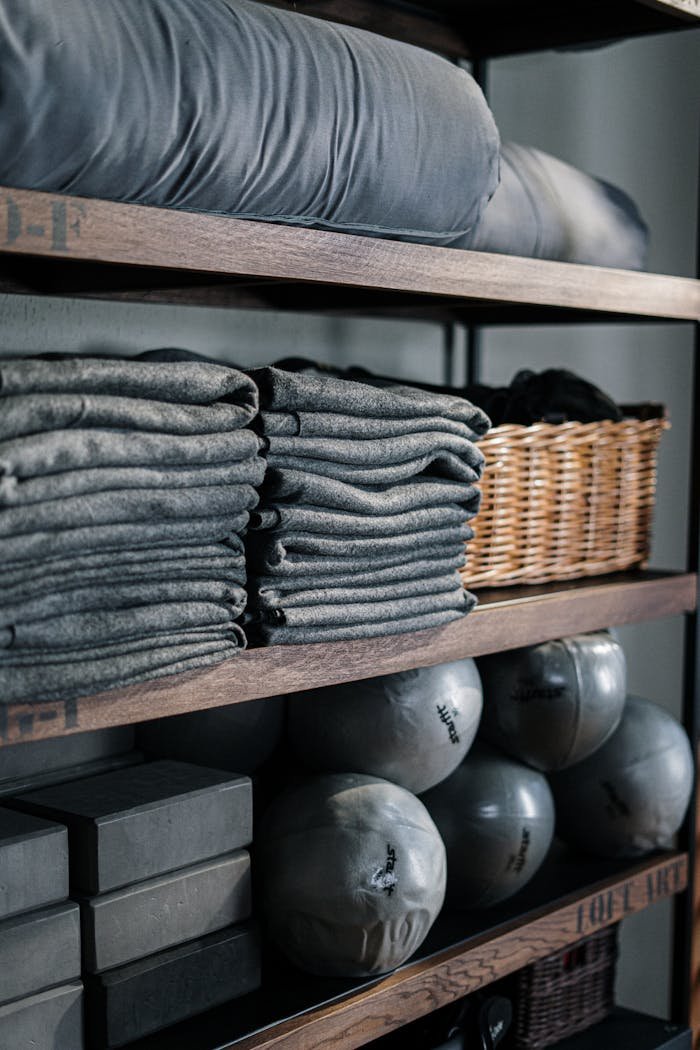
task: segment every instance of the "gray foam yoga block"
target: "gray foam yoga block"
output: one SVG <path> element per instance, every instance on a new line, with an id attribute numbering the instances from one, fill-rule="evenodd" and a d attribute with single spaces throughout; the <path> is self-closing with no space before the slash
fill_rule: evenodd
<path id="1" fill-rule="evenodd" d="M 29 996 L 60 983 L 64 984 L 79 978 L 81 971 L 80 946 L 80 910 L 76 903 L 69 901 L 10 918 L 0 923 L 0 1004 Z"/>
<path id="2" fill-rule="evenodd" d="M 260 984 L 260 948 L 258 931 L 250 923 L 226 929 L 123 967 L 119 967 L 97 977 L 89 978 L 86 987 L 88 1029 L 93 1047 L 118 1047 L 256 989 Z"/>
<path id="3" fill-rule="evenodd" d="M 56 823 L 27 814 L 0 807 L 0 919 L 63 900 L 68 896 L 68 837 L 66 828 Z"/>
<path id="4" fill-rule="evenodd" d="M 78 982 L 51 989 L 0 1007 L 0 1050 L 80 1050 L 83 1046 L 83 985 Z"/>
<path id="5" fill-rule="evenodd" d="M 36 775 L 41 775 L 85 763 L 92 762 L 127 752 L 133 748 L 135 735 L 134 728 L 130 726 L 74 734 L 59 738 L 26 742 L 3 747 L 0 753 L 0 791 L 7 780 L 28 780 Z"/>
<path id="6" fill-rule="evenodd" d="M 102 893 L 247 846 L 252 838 L 252 786 L 249 778 L 176 761 L 161 761 L 50 787 L 14 798 L 10 805 L 65 823 L 69 828 L 71 888 L 90 894 Z"/>
<path id="7" fill-rule="evenodd" d="M 248 918 L 251 906 L 250 860 L 247 851 L 241 851 L 81 902 L 83 957 L 84 970 L 95 972 L 118 966 L 207 934 Z"/>
<path id="8" fill-rule="evenodd" d="M 145 760 L 141 752 L 133 750 L 122 754 L 104 757 L 75 765 L 19 777 L 0 782 L 0 799 L 38 790 L 44 787 L 93 776 L 139 764 Z"/>

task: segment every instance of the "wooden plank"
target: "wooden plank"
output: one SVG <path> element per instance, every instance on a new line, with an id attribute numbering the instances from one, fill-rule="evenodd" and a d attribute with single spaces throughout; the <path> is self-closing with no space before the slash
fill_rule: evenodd
<path id="1" fill-rule="evenodd" d="M 467 617 L 441 628 L 383 638 L 300 646 L 276 646 L 243 652 L 211 669 L 179 675 L 64 702 L 0 705 L 0 743 L 7 744 L 129 723 L 354 680 L 535 643 L 573 633 L 674 615 L 693 610 L 696 600 L 696 577 L 692 574 L 648 573 L 622 574 L 560 586 L 506 588 L 481 592 L 481 604 Z"/>
<path id="2" fill-rule="evenodd" d="M 340 286 L 381 289 L 470 300 L 594 310 L 605 314 L 689 320 L 700 320 L 700 280 L 443 248 L 187 212 L 51 194 L 35 191 L 0 188 L 0 249 L 5 253 L 122 264 L 202 273 L 281 278 Z"/>
<path id="3" fill-rule="evenodd" d="M 337 1046 L 350 1050 L 399 1027 L 569 945 L 592 932 L 605 927 L 687 888 L 687 855 L 679 853 L 644 861 L 623 877 L 612 878 L 553 905 L 544 906 L 533 916 L 514 920 L 497 934 L 487 933 L 401 969 L 371 986 L 323 1007 L 313 1009 L 253 1035 L 219 1046 L 247 1050 L 316 1050 Z"/>

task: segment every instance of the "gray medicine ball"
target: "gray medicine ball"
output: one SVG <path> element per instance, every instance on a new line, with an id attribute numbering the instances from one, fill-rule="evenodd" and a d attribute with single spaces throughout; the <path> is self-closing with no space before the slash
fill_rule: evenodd
<path id="1" fill-rule="evenodd" d="M 485 702 L 480 732 L 487 740 L 535 768 L 546 772 L 565 768 L 584 759 L 602 745 L 614 731 L 621 718 L 626 694 L 626 660 L 620 643 L 605 631 L 572 636 L 483 658 L 478 663 L 483 683 Z"/>
<path id="2" fill-rule="evenodd" d="M 478 742 L 465 760 L 449 778 L 426 794 L 423 800 L 435 822 L 446 847 L 448 863 L 447 900 L 451 907 L 468 909 L 486 907 L 507 899 L 523 887 L 539 868 L 551 845 L 554 831 L 554 805 L 546 778 L 540 773 Z"/>
<path id="3" fill-rule="evenodd" d="M 289 699 L 288 729 L 291 743 L 298 757 L 311 768 L 320 771 L 357 771 L 386 779 L 419 794 L 444 779 L 462 760 L 472 744 L 483 708 L 481 684 L 475 662 L 469 658 L 430 667 L 420 668 L 293 695 Z"/>
<path id="4" fill-rule="evenodd" d="M 660 706 L 646 699 L 629 696 L 620 725 L 607 742 L 588 759 L 550 778 L 557 811 L 557 834 L 565 841 L 587 852 L 610 858 L 634 857 L 654 849 L 668 847 L 671 839 L 682 823 L 689 802 L 693 781 L 693 763 L 691 749 L 686 733 L 676 719 Z"/>
<path id="5" fill-rule="evenodd" d="M 401 964 L 419 947 L 442 906 L 446 880 L 445 848 L 434 824 L 422 803 L 405 789 L 374 777 L 349 773 L 316 777 L 276 799 L 264 817 L 256 843 L 256 869 L 261 879 L 263 908 L 270 934 L 289 958 L 302 969 L 326 976 L 363 976 L 385 972 Z"/>

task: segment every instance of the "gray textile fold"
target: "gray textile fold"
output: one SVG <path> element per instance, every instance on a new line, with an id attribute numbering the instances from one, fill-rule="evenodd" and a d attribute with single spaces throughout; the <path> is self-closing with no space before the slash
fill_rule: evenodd
<path id="1" fill-rule="evenodd" d="M 257 386 L 242 372 L 227 366 L 202 361 L 160 362 L 104 357 L 77 356 L 60 359 L 42 359 L 34 357 L 4 358 L 0 362 L 0 397 L 39 393 L 104 395 L 139 398 L 183 404 L 210 404 L 222 399 L 247 408 L 254 414 L 258 407 Z"/>
<path id="2" fill-rule="evenodd" d="M 212 643 L 233 642 L 239 648 L 245 648 L 246 642 L 242 627 L 237 623 L 223 623 L 219 625 L 207 625 L 195 628 L 186 628 L 181 631 L 163 633 L 136 638 L 123 638 L 102 644 L 58 650 L 10 649 L 0 649 L 0 666 L 23 668 L 45 663 L 56 664 L 82 664 L 107 657 L 120 657 L 134 653 L 144 653 L 154 648 L 162 650 L 185 646 L 204 646 Z"/>
<path id="3" fill-rule="evenodd" d="M 462 588 L 461 578 L 458 572 L 413 579 L 408 579 L 395 570 L 393 580 L 385 583 L 376 583 L 366 586 L 348 586 L 317 588 L 305 588 L 290 592 L 283 592 L 270 587 L 260 587 L 249 597 L 248 608 L 263 610 L 263 614 L 280 610 L 285 617 L 285 622 L 290 623 L 287 613 L 292 609 L 320 608 L 331 605 L 341 605 L 344 610 L 351 605 L 364 605 L 368 608 L 373 603 L 383 603 L 397 600 L 442 594 Z M 277 622 L 273 616 L 270 622 Z"/>
<path id="4" fill-rule="evenodd" d="M 305 471 L 283 470 L 272 467 L 266 472 L 262 500 L 264 507 L 273 506 L 280 500 L 355 513 L 376 514 L 395 514 L 423 507 L 452 503 L 471 502 L 475 490 L 470 485 L 453 481 L 420 477 L 409 483 L 372 487 L 352 485 L 341 481 Z"/>
<path id="5" fill-rule="evenodd" d="M 439 416 L 465 424 L 476 435 L 483 436 L 489 428 L 489 418 L 478 408 L 464 398 L 387 381 L 377 377 L 367 376 L 362 382 L 309 372 L 293 372 L 273 367 L 264 367 L 248 371 L 260 390 L 260 406 L 261 410 L 321 412 L 339 413 L 357 417 L 360 428 L 365 418 L 394 419 Z"/>
<path id="6" fill-rule="evenodd" d="M 0 477 L 0 507 L 27 505 L 112 490 L 145 489 L 176 489 L 247 484 L 258 488 L 265 473 L 265 461 L 258 456 L 232 464 L 218 464 L 211 466 L 157 468 L 159 467 L 89 468 L 51 474 L 41 477 L 22 479 L 12 476 Z"/>
<path id="7" fill-rule="evenodd" d="M 391 585 L 400 580 L 404 586 L 427 579 L 434 580 L 457 570 L 465 564 L 466 550 L 461 544 L 459 553 L 445 558 L 422 559 L 414 562 L 409 561 L 401 554 L 389 558 L 387 567 L 371 568 L 354 572 L 343 572 L 343 562 L 339 559 L 309 558 L 299 564 L 299 568 L 290 574 L 290 564 L 285 565 L 287 572 L 255 577 L 256 598 L 264 603 L 279 604 L 284 596 L 304 596 L 311 591 L 323 591 Z M 291 562 L 292 569 L 297 567 Z"/>
<path id="8" fill-rule="evenodd" d="M 449 590 L 396 599 L 352 602 L 344 604 L 309 605 L 297 607 L 285 605 L 274 610 L 260 610 L 252 615 L 258 615 L 268 623 L 296 628 L 322 628 L 334 626 L 367 625 L 373 623 L 380 623 L 390 625 L 393 621 L 452 610 L 463 612 L 469 604 L 469 597 L 460 582 L 451 581 Z"/>
<path id="9" fill-rule="evenodd" d="M 178 543 L 190 544 L 197 540 L 204 543 L 227 542 L 228 536 L 235 545 L 235 534 L 243 532 L 247 526 L 249 518 L 248 510 L 222 517 L 207 517 L 171 521 L 113 524 L 29 533 L 2 538 L 3 565 L 14 569 L 21 563 L 66 556 L 72 553 L 82 554 L 154 547 L 169 548 Z"/>
<path id="10" fill-rule="evenodd" d="M 423 474 L 470 484 L 475 481 L 475 471 L 454 453 L 442 450 L 434 450 L 420 457 L 382 466 L 358 466 L 309 457 L 273 455 L 268 457 L 269 468 L 298 470 L 332 478 L 351 484 L 366 485 L 393 485 L 409 480 Z"/>
<path id="11" fill-rule="evenodd" d="M 58 592 L 47 592 L 38 598 L 12 603 L 4 603 L 0 608 L 0 635 L 3 625 L 22 623 L 89 611 L 100 613 L 116 609 L 127 609 L 133 613 L 137 607 L 163 605 L 164 610 L 169 603 L 178 603 L 184 610 L 189 603 L 217 602 L 230 611 L 230 618 L 236 618 L 245 606 L 246 593 L 240 585 L 230 584 L 220 580 L 165 580 L 142 583 L 138 582 L 111 582 L 103 586 L 78 586 Z M 195 623 L 186 612 L 187 622 Z"/>
<path id="12" fill-rule="evenodd" d="M 358 434 L 358 416 L 335 412 L 317 412 L 313 411 L 295 412 L 261 411 L 256 418 L 256 427 L 266 436 L 355 438 Z M 363 417 L 361 421 L 363 439 L 397 437 L 422 432 L 449 433 L 472 440 L 483 435 L 477 434 L 462 422 L 438 415 L 422 417 L 395 418 L 383 417 Z"/>
<path id="13" fill-rule="evenodd" d="M 60 701 L 112 688 L 120 687 L 212 666 L 236 654 L 244 645 L 235 640 L 223 639 L 179 646 L 151 647 L 141 651 L 67 663 L 46 661 L 29 666 L 0 661 L 0 695 L 3 703 L 51 701 Z"/>
<path id="14" fill-rule="evenodd" d="M 0 398 L 0 441 L 48 431 L 78 428 L 120 429 L 144 432 L 157 432 L 175 435 L 199 435 L 228 432 L 249 425 L 254 415 L 254 407 L 219 402 L 202 405 L 186 405 L 167 402 L 108 395 L 71 393 L 32 393 Z"/>
<path id="15" fill-rule="evenodd" d="M 266 645 L 310 644 L 388 636 L 415 632 L 444 625 L 461 618 L 473 608 L 476 600 L 465 592 L 473 600 L 461 610 L 453 609 L 386 622 L 355 624 L 340 626 L 316 627 L 260 626 L 258 636 L 261 642 Z"/>
<path id="16" fill-rule="evenodd" d="M 68 530 L 80 528 L 88 523 L 93 527 L 116 524 L 147 522 L 156 527 L 159 523 L 187 519 L 217 517 L 229 514 L 234 516 L 255 506 L 258 501 L 258 493 L 251 485 L 240 485 L 168 490 L 134 490 L 112 491 L 69 497 L 48 502 L 8 508 L 0 511 L 0 537 L 10 537 L 22 534 L 32 534 L 50 530 Z M 3 544 L 0 551 L 3 557 L 6 553 Z"/>
<path id="17" fill-rule="evenodd" d="M 361 468 L 391 466 L 413 460 L 420 460 L 428 455 L 433 463 L 446 453 L 461 461 L 468 481 L 477 481 L 482 474 L 484 462 L 483 454 L 472 441 L 450 433 L 424 431 L 399 437 L 375 438 L 363 438 L 362 419 L 357 419 L 357 438 L 344 439 L 328 437 L 295 437 L 271 436 L 264 439 L 268 447 L 266 454 L 269 462 L 274 466 L 276 456 L 294 457 L 300 460 L 311 459 L 323 459 L 333 463 L 353 465 Z"/>
<path id="18" fill-rule="evenodd" d="M 243 429 L 223 434 L 185 436 L 115 430 L 81 429 L 46 432 L 0 443 L 0 475 L 14 475 L 20 478 L 31 478 L 78 469 L 105 467 L 182 466 L 221 463 L 228 464 L 254 458 L 259 451 L 261 439 L 250 430 Z"/>
<path id="19" fill-rule="evenodd" d="M 473 489 L 470 501 L 463 504 L 450 504 L 434 507 L 425 507 L 390 515 L 368 515 L 352 514 L 341 511 L 327 511 L 321 508 L 298 505 L 281 505 L 251 512 L 250 523 L 251 530 L 271 530 L 282 533 L 288 532 L 292 533 L 301 532 L 330 537 L 346 537 L 353 539 L 368 537 L 387 537 L 401 535 L 412 535 L 432 528 L 437 529 L 459 525 L 476 514 L 480 498 L 479 489 Z"/>

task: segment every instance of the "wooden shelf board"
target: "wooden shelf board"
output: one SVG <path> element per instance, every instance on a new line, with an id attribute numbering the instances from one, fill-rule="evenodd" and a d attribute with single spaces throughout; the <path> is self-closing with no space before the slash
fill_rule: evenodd
<path id="1" fill-rule="evenodd" d="M 189 274 L 257 279 L 252 291 L 271 280 L 327 286 L 332 294 L 338 289 L 400 294 L 404 303 L 437 296 L 442 307 L 472 305 L 548 309 L 594 314 L 597 319 L 649 318 L 690 321 L 700 319 L 700 280 L 443 248 L 198 213 L 58 195 L 29 190 L 0 188 L 0 253 L 5 255 L 6 287 L 13 288 L 12 258 L 18 259 L 16 286 L 23 290 L 33 287 L 27 260 L 63 260 L 152 269 L 162 289 L 163 271 L 178 275 Z M 323 309 L 323 298 L 317 290 L 312 298 L 296 291 L 293 298 L 309 309 L 314 301 Z M 97 294 L 109 294 L 103 274 L 99 274 Z M 147 294 L 141 272 L 136 283 L 141 295 Z"/>
<path id="2" fill-rule="evenodd" d="M 385 674 L 414 667 L 428 666 L 468 656 L 478 656 L 575 633 L 691 612 L 696 604 L 696 575 L 648 572 L 619 574 L 562 584 L 480 591 L 480 604 L 468 617 L 440 628 L 383 638 L 300 646 L 276 646 L 246 651 L 207 670 L 177 675 L 68 701 L 0 705 L 0 743 L 7 744 L 140 721 Z"/>
<path id="3" fill-rule="evenodd" d="M 195 1044 L 202 1050 L 316 1050 L 336 1046 L 351 1050 L 569 945 L 589 934 L 687 888 L 687 854 L 666 853 L 635 863 L 604 862 L 575 855 L 555 846 L 552 855 L 529 886 L 508 903 L 482 913 L 442 913 L 416 956 L 393 974 L 382 978 L 355 982 L 309 977 L 278 959 L 267 960 L 262 991 L 134 1044 L 132 1050 L 187 1050 Z"/>

